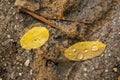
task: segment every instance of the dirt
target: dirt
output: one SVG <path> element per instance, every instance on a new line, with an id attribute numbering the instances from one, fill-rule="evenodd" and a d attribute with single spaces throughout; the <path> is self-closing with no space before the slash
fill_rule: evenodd
<path id="1" fill-rule="evenodd" d="M 117 80 L 120 75 L 120 1 L 118 0 L 61 0 L 63 1 L 57 0 L 29 0 L 31 1 L 40 3 L 40 9 L 35 12 L 39 13 L 46 17 L 53 18 L 62 19 L 60 18 L 75 20 L 81 20 L 84 22 L 88 22 L 88 24 L 84 23 L 70 22 L 66 21 L 52 20 L 50 20 L 54 22 L 62 29 L 56 29 L 48 25 L 43 23 L 28 15 L 23 13 L 20 13 L 17 8 L 14 7 L 14 4 L 15 0 L 0 0 L 0 37 L 1 35 L 0 44 L 0 80 L 55 80 Z M 66 59 L 63 54 L 64 54 L 64 50 L 74 43 L 83 41 L 87 41 L 89 40 L 97 40 L 107 44 L 107 47 L 104 53 L 100 56 L 89 60 L 77 62 L 71 61 Z M 41 24 L 39 25 L 44 26 L 49 29 L 50 33 L 50 37 L 46 44 L 37 50 L 33 50 L 27 51 L 23 49 L 20 45 L 20 39 L 25 32 L 27 30 L 31 28 L 32 26 L 30 25 L 35 25 L 37 24 Z M 73 30 L 77 28 L 77 31 L 72 33 L 68 31 Z M 68 35 L 72 35 L 72 37 L 70 36 Z M 73 34 L 76 33 L 78 34 Z"/>

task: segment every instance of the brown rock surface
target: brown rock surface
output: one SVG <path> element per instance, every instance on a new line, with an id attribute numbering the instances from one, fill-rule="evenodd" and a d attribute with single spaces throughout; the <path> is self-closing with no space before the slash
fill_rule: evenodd
<path id="1" fill-rule="evenodd" d="M 67 19 L 79 20 L 83 20 L 84 21 L 89 22 L 89 24 L 79 23 L 75 23 L 64 21 L 58 21 L 54 20 L 59 26 L 63 25 L 63 29 L 59 30 L 58 30 L 47 25 L 33 18 L 26 14 L 20 13 L 18 13 L 16 8 L 14 8 L 14 0 L 0 0 L 0 38 L 1 36 L 0 43 L 0 79 L 5 80 L 117 80 L 120 75 L 120 20 L 120 1 L 118 0 L 34 0 L 34 3 L 35 2 L 39 2 L 41 6 L 39 11 L 36 12 L 38 12 L 42 15 L 52 18 L 58 18 L 58 19 L 63 17 Z M 71 45 L 77 42 L 83 41 L 84 40 L 98 40 L 103 42 L 107 44 L 107 47 L 105 52 L 100 56 L 86 61 L 80 62 L 73 62 L 66 59 L 63 55 L 65 49 Z M 30 51 L 26 51 L 21 48 L 20 45 L 19 41 L 24 32 L 25 29 L 29 29 L 29 26 L 36 23 L 40 23 L 42 26 L 46 26 L 50 31 L 50 38 L 48 42 L 38 50 L 40 51 L 36 53 L 37 52 L 32 50 Z M 76 29 L 77 25 L 77 30 L 79 34 L 71 38 L 68 37 L 65 32 L 65 31 L 70 34 L 67 35 L 74 35 L 73 33 L 69 33 L 69 30 Z M 26 60 L 29 60 L 29 66 L 24 65 Z M 112 69 L 114 68 L 118 70 L 116 72 Z M 75 25 L 76 26 L 71 27 L 69 26 L 71 25 Z M 62 2 L 62 1 L 66 1 L 67 2 Z"/>

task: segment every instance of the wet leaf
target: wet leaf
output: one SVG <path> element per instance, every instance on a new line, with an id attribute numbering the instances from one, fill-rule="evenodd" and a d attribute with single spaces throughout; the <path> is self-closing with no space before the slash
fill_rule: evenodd
<path id="1" fill-rule="evenodd" d="M 79 42 L 71 46 L 67 49 L 66 49 L 64 54 L 66 58 L 68 58 L 70 60 L 76 61 L 80 61 L 90 59 L 98 56 L 101 55 L 104 50 L 105 50 L 106 44 L 102 43 L 103 42 L 93 41 L 87 41 L 83 42 Z"/>
<path id="2" fill-rule="evenodd" d="M 118 80 L 120 80 L 120 76 L 119 75 Z"/>
<path id="3" fill-rule="evenodd" d="M 48 40 L 49 36 L 49 32 L 45 27 L 41 27 L 37 26 L 39 27 L 35 27 L 31 29 L 23 35 L 23 36 L 20 41 L 20 43 L 22 47 L 23 48 L 27 50 L 34 49 L 35 49 L 43 45 L 43 43 L 44 45 L 47 40 Z"/>

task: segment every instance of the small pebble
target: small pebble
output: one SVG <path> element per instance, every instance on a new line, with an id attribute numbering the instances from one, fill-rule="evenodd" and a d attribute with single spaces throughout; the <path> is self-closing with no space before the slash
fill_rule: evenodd
<path id="1" fill-rule="evenodd" d="M 32 71 L 33 72 L 31 68 L 30 73 L 30 75 L 32 75 Z"/>
<path id="2" fill-rule="evenodd" d="M 6 62 L 4 65 L 5 66 L 7 66 Z"/>
<path id="3" fill-rule="evenodd" d="M 113 68 L 113 71 L 116 72 L 119 70 L 117 68 Z"/>
<path id="4" fill-rule="evenodd" d="M 95 70 L 94 66 L 93 68 L 92 66 L 92 70 Z"/>
<path id="5" fill-rule="evenodd" d="M 118 43 L 115 43 L 114 46 L 117 47 L 118 45 Z"/>
<path id="6" fill-rule="evenodd" d="M 28 60 L 30 59 L 26 60 L 24 64 L 25 66 L 29 66 L 30 60 Z"/>
<path id="7" fill-rule="evenodd" d="M 87 74 L 86 73 L 83 74 L 86 78 Z"/>
<path id="8" fill-rule="evenodd" d="M 87 71 L 87 68 L 83 68 L 83 71 Z"/>
<path id="9" fill-rule="evenodd" d="M 107 74 L 108 70 L 108 69 L 106 69 L 105 71 Z"/>
<path id="10" fill-rule="evenodd" d="M 22 76 L 22 73 L 19 73 L 19 76 Z"/>
<path id="11" fill-rule="evenodd" d="M 14 75 L 15 76 L 13 71 L 10 75 L 10 78 L 13 79 L 14 79 Z"/>
<path id="12" fill-rule="evenodd" d="M 117 56 L 117 60 L 120 61 L 120 58 L 118 57 Z"/>
<path id="13" fill-rule="evenodd" d="M 66 41 L 63 41 L 63 44 L 65 47 L 68 46 L 68 40 L 64 40 Z"/>
<path id="14" fill-rule="evenodd" d="M 105 55 L 103 54 L 100 56 L 103 57 Z"/>
<path id="15" fill-rule="evenodd" d="M 117 33 L 120 35 L 120 32 Z"/>
<path id="16" fill-rule="evenodd" d="M 7 38 L 10 38 L 12 36 L 8 35 L 7 34 Z"/>
<path id="17" fill-rule="evenodd" d="M 111 36 L 112 40 L 114 37 L 115 36 Z"/>
<path id="18" fill-rule="evenodd" d="M 106 60 L 103 62 L 108 63 L 108 61 Z"/>
<path id="19" fill-rule="evenodd" d="M 111 54 L 111 53 L 109 53 L 108 55 L 110 58 Z"/>
<path id="20" fill-rule="evenodd" d="M 16 30 L 18 29 L 16 24 L 14 27 L 15 31 Z"/>

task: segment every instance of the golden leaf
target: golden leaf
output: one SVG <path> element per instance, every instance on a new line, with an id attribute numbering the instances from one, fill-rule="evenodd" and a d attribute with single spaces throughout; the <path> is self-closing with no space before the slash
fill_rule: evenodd
<path id="1" fill-rule="evenodd" d="M 48 40 L 49 36 L 49 32 L 45 27 L 41 27 L 37 26 L 39 27 L 35 27 L 31 29 L 23 35 L 23 36 L 20 41 L 20 43 L 22 47 L 23 48 L 27 50 L 34 49 L 35 49 L 43 45 L 43 43 L 44 45 L 47 40 Z"/>
<path id="2" fill-rule="evenodd" d="M 120 76 L 119 75 L 118 80 L 120 80 Z"/>
<path id="3" fill-rule="evenodd" d="M 64 54 L 66 58 L 68 58 L 70 60 L 76 61 L 80 61 L 90 59 L 98 56 L 101 55 L 104 50 L 105 50 L 106 44 L 102 43 L 103 42 L 93 41 L 87 41 L 83 42 L 79 42 L 71 46 L 67 49 L 66 49 Z"/>

